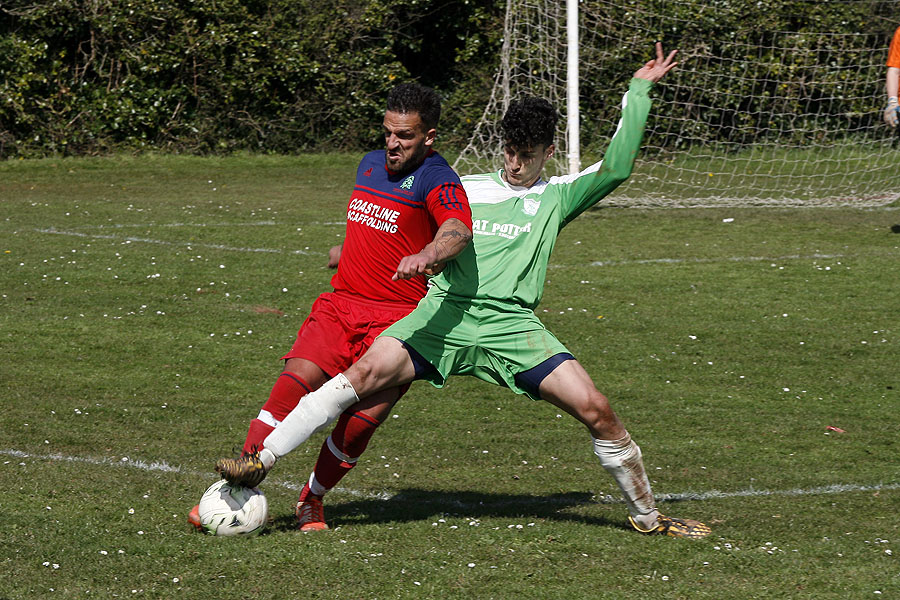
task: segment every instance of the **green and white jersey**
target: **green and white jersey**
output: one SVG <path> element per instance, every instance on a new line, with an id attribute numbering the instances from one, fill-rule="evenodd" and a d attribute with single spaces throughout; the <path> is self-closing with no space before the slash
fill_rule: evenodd
<path id="1" fill-rule="evenodd" d="M 517 304 L 533 310 L 541 301 L 548 262 L 560 230 L 574 218 L 609 194 L 630 176 L 640 145 L 650 106 L 648 93 L 653 83 L 643 79 L 632 79 L 622 102 L 622 117 L 602 161 L 590 166 L 578 174 L 541 180 L 528 188 L 512 186 L 503 180 L 502 171 L 461 177 L 472 210 L 473 226 L 473 241 L 459 257 L 448 263 L 444 271 L 432 280 L 434 288 L 431 293 L 471 299 L 493 299 Z"/>

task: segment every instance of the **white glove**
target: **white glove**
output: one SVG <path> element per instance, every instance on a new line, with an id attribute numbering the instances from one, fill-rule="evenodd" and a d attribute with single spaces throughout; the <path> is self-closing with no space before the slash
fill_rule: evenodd
<path id="1" fill-rule="evenodd" d="M 883 116 L 885 123 L 891 127 L 896 127 L 898 123 L 898 97 L 889 97 L 887 105 L 883 112 Z"/>

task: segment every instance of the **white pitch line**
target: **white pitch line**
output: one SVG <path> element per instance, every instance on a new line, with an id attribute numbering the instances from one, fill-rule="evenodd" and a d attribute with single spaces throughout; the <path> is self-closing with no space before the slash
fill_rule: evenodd
<path id="1" fill-rule="evenodd" d="M 147 238 L 125 237 L 111 235 L 89 234 L 80 232 L 59 230 L 52 228 L 47 229 L 35 229 L 36 232 L 57 235 L 62 235 L 92 239 L 101 239 L 118 241 L 156 244 L 169 246 L 200 247 L 228 251 L 281 254 L 285 252 L 280 249 L 235 247 L 216 244 L 209 244 L 193 242 L 172 242 Z M 319 255 L 320 253 L 301 250 L 294 250 L 287 253 L 298 255 Z"/>
<path id="2" fill-rule="evenodd" d="M 196 228 L 229 227 L 264 226 L 273 226 L 277 224 L 275 220 L 265 220 L 261 221 L 236 223 L 232 222 L 212 223 L 188 223 L 184 222 L 168 223 L 157 223 L 107 224 L 87 225 L 79 226 L 79 229 L 92 229 L 96 230 L 109 229 L 117 229 L 136 228 L 141 229 L 161 227 L 162 228 L 180 228 L 185 227 Z"/>
<path id="3" fill-rule="evenodd" d="M 724 262 L 753 262 L 820 259 L 825 260 L 844 258 L 844 254 L 813 254 L 809 255 L 790 255 L 777 257 L 739 256 L 716 258 L 668 258 L 602 261 L 593 261 L 588 265 L 601 267 L 648 264 L 706 264 Z M 36 228 L 35 232 L 57 235 L 65 235 L 84 238 L 155 244 L 172 246 L 201 247 L 227 251 L 260 253 L 283 254 L 284 250 L 265 248 L 231 247 L 223 245 L 191 242 L 172 242 L 149 238 L 123 237 L 111 235 L 91 234 L 75 231 L 60 230 L 52 228 Z M 190 226 L 197 227 L 218 226 L 214 225 L 177 223 L 158 226 L 173 227 Z M 302 250 L 292 250 L 289 254 L 300 255 L 321 255 L 321 253 Z M 131 227 L 130 225 L 101 225 L 97 228 L 118 228 Z M 243 225 L 273 225 L 274 221 L 261 221 Z M 344 222 L 327 222 L 323 225 L 344 225 Z M 157 226 L 155 225 L 135 225 L 135 227 Z M 550 264 L 550 268 L 558 268 L 558 265 Z"/>
<path id="4" fill-rule="evenodd" d="M 253 227 L 286 225 L 273 220 L 260 220 L 262 221 L 244 222 L 195 223 L 189 222 L 161 223 L 132 223 L 128 224 L 122 223 L 87 225 L 82 225 L 77 228 L 92 230 L 137 228 L 135 229 L 160 228 L 212 228 L 223 227 L 221 228 L 255 226 Z M 303 221 L 303 226 L 345 226 L 347 221 Z"/>
<path id="5" fill-rule="evenodd" d="M 896 490 L 900 489 L 900 483 L 883 483 L 870 485 L 856 484 L 833 484 L 808 488 L 797 488 L 782 490 L 771 490 L 751 489 L 728 491 L 711 490 L 704 492 L 689 492 L 657 495 L 656 500 L 661 502 L 703 501 L 721 499 L 781 496 L 788 497 L 828 495 L 855 492 L 870 492 Z M 158 461 L 148 462 L 125 457 L 117 459 L 70 456 L 59 454 L 33 454 L 13 449 L 0 449 L 0 454 L 16 458 L 49 461 L 83 463 L 98 466 L 107 466 L 123 468 L 133 468 L 146 471 L 157 471 L 196 476 L 208 476 L 211 480 L 213 474 L 187 470 Z M 453 500 L 444 496 L 440 502 L 462 508 L 476 509 L 480 507 L 488 507 L 522 505 L 570 505 L 579 503 L 566 496 L 520 498 L 508 501 L 468 503 Z M 332 491 L 368 500 L 389 500 L 401 494 L 386 491 L 374 493 L 338 487 Z M 608 495 L 598 495 L 589 501 L 604 504 L 618 504 L 623 502 L 621 498 Z M 295 491 L 300 491 L 304 485 L 286 481 L 270 481 L 274 484 Z"/>
<path id="6" fill-rule="evenodd" d="M 101 466 L 106 466 L 131 467 L 147 471 L 158 471 L 180 473 L 184 472 L 181 468 L 171 466 L 164 462 L 155 462 L 149 463 L 139 460 L 132 460 L 126 457 L 116 460 L 105 458 L 97 458 L 70 456 L 59 454 L 30 454 L 22 451 L 11 449 L 2 449 L 0 454 L 20 458 L 29 458 L 37 460 L 44 460 L 60 462 L 75 462 Z"/>
<path id="7" fill-rule="evenodd" d="M 845 258 L 844 254 L 812 254 L 810 255 L 791 255 L 776 257 L 757 257 L 753 256 L 741 257 L 703 258 L 668 258 L 610 261 L 592 261 L 589 266 L 614 266 L 638 264 L 680 264 L 693 263 L 691 264 L 726 262 L 750 262 L 794 260 L 825 259 Z"/>
<path id="8" fill-rule="evenodd" d="M 718 258 L 669 258 L 605 261 L 593 261 L 588 265 L 601 267 L 648 264 L 703 264 L 723 262 L 750 262 L 821 259 L 834 259 L 846 257 L 842 254 L 812 254 L 810 255 L 790 255 L 778 257 L 758 257 L 754 256 L 742 257 L 737 256 Z M 226 251 L 279 254 L 285 253 L 280 249 L 236 247 L 230 247 L 225 245 L 190 242 L 172 242 L 148 238 L 124 237 L 111 235 L 91 234 L 81 232 L 60 230 L 53 228 L 36 228 L 35 232 L 57 235 L 63 235 L 93 239 L 101 239 L 118 241 L 155 244 L 173 246 L 200 247 Z M 293 250 L 288 254 L 317 256 L 322 253 L 302 250 Z M 254 225 L 266 225 L 270 222 L 259 222 Z M 550 268 L 557 268 L 557 265 L 549 265 Z M 324 223 L 339 225 L 344 223 Z M 169 226 L 180 226 L 180 224 L 173 224 Z M 194 225 L 200 227 L 204 225 Z"/>
<path id="9" fill-rule="evenodd" d="M 765 490 L 753 489 L 724 492 L 716 490 L 699 493 L 664 494 L 656 498 L 662 501 L 690 501 L 694 500 L 701 501 L 723 498 L 778 496 L 787 496 L 791 497 L 836 494 L 848 492 L 865 492 L 895 490 L 900 489 L 900 483 L 890 483 L 886 484 L 865 485 L 849 484 L 833 484 L 808 488 L 798 488 L 783 490 Z"/>

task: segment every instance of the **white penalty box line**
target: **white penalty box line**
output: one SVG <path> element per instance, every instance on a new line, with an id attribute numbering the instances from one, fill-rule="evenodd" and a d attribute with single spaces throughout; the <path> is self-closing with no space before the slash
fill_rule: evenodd
<path id="1" fill-rule="evenodd" d="M 641 259 L 614 261 L 592 261 L 589 266 L 600 266 L 598 267 L 650 264 L 699 264 L 729 262 L 773 262 L 791 260 L 829 260 L 847 258 L 846 254 L 816 254 L 802 255 L 797 254 L 775 257 L 751 256 L 736 256 L 716 258 L 673 258 Z"/>
<path id="2" fill-rule="evenodd" d="M 900 482 L 874 484 L 838 484 L 777 490 L 749 489 L 730 491 L 711 490 L 703 492 L 668 493 L 656 495 L 657 502 L 664 503 L 691 501 L 705 501 L 721 499 L 765 497 L 795 497 L 829 495 L 858 492 L 874 492 L 900 490 Z M 137 460 L 126 457 L 118 459 L 72 456 L 54 453 L 48 454 L 36 454 L 13 449 L 0 449 L 0 455 L 25 460 L 56 462 L 81 463 L 95 466 L 136 469 L 150 472 L 154 471 L 199 477 L 212 478 L 212 474 L 194 471 L 170 465 L 164 461 L 151 461 Z M 572 504 L 571 499 L 556 496 L 547 497 L 536 496 L 512 501 L 467 503 L 449 499 L 454 507 L 475 509 L 487 506 Z M 339 487 L 332 491 L 363 499 L 376 500 L 389 500 L 401 494 L 388 492 L 365 492 Z M 599 495 L 591 501 L 603 504 L 623 504 L 623 499 L 609 495 Z M 268 482 L 295 491 L 300 491 L 304 485 L 286 481 L 274 480 L 270 478 Z"/>
<path id="3" fill-rule="evenodd" d="M 843 254 L 811 254 L 809 255 L 791 255 L 775 257 L 751 256 L 735 256 L 716 258 L 667 258 L 597 261 L 590 262 L 588 266 L 601 267 L 609 267 L 635 265 L 668 264 L 706 264 L 728 262 L 753 262 L 797 260 L 832 260 L 848 257 Z M 255 253 L 281 254 L 287 253 L 280 249 L 240 247 L 194 242 L 177 242 L 130 236 L 120 236 L 108 234 L 86 233 L 81 231 L 61 230 L 52 227 L 34 229 L 38 233 L 94 239 L 117 241 L 128 243 L 144 243 L 180 247 L 203 248 L 227 251 Z M 295 255 L 321 255 L 321 253 L 302 250 L 293 250 L 286 252 Z M 264 221 L 251 224 L 252 225 L 269 225 L 275 222 Z M 189 226 L 186 224 L 169 224 L 170 227 Z M 322 223 L 328 225 L 340 225 L 344 223 Z M 107 226 L 114 229 L 119 226 Z M 551 264 L 550 268 L 559 267 Z M 194 224 L 198 227 L 205 226 Z"/>
<path id="4" fill-rule="evenodd" d="M 91 239 L 117 241 L 125 243 L 142 243 L 189 248 L 203 248 L 227 251 L 258 253 L 305 255 L 317 255 L 322 253 L 300 250 L 294 250 L 286 252 L 280 249 L 240 247 L 235 247 L 218 244 L 213 244 L 196 242 L 170 241 L 130 236 L 120 236 L 105 234 L 86 233 L 77 231 L 59 230 L 52 228 L 37 228 L 35 232 L 46 234 L 59 235 Z"/>

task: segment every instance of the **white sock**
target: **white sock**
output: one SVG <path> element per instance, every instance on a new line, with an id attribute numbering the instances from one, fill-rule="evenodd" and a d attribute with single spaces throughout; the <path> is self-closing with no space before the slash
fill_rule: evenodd
<path id="1" fill-rule="evenodd" d="M 338 374 L 315 391 L 305 395 L 291 412 L 266 438 L 263 443 L 264 448 L 272 452 L 276 458 L 285 455 L 307 440 L 313 434 L 330 424 L 343 412 L 359 400 L 351 384 L 343 374 Z"/>
<path id="2" fill-rule="evenodd" d="M 658 513 L 650 485 L 643 466 L 640 449 L 631 439 L 627 433 L 623 438 L 616 440 L 603 440 L 593 439 L 594 452 L 604 469 L 612 475 L 622 492 L 631 515 L 640 527 L 649 531 L 656 526 Z"/>

